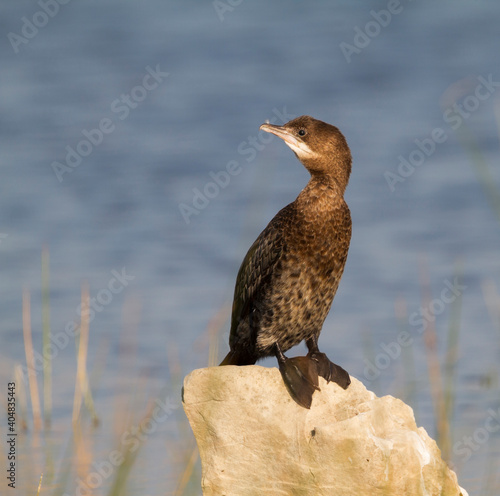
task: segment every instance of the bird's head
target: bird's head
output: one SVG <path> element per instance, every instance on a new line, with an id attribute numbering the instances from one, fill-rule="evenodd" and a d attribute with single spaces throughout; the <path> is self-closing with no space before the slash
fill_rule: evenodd
<path id="1" fill-rule="evenodd" d="M 344 137 L 337 127 L 308 116 L 301 116 L 290 121 L 282 126 L 267 124 L 262 124 L 259 129 L 274 134 L 283 139 L 288 146 L 292 149 L 299 160 L 313 176 L 323 176 L 329 179 L 334 179 L 344 193 L 351 170 L 351 155 L 350 150 Z"/>

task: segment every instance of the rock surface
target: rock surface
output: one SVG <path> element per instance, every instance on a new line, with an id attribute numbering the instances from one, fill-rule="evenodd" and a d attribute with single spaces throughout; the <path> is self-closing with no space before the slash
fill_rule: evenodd
<path id="1" fill-rule="evenodd" d="M 458 485 L 455 473 L 447 467 L 436 444 L 421 427 L 417 428 L 411 407 L 391 396 L 379 398 L 354 377 L 346 392 L 334 383 L 328 384 L 320 377 L 320 391 L 315 392 L 310 410 L 302 408 L 291 399 L 276 368 L 227 366 L 195 370 L 184 379 L 183 404 L 198 444 L 202 465 L 202 487 L 204 496 L 287 495 L 342 496 L 355 495 L 468 496 Z"/>

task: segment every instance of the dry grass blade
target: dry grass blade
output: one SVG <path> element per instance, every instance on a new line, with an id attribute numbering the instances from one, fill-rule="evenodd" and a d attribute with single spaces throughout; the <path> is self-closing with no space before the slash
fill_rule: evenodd
<path id="1" fill-rule="evenodd" d="M 402 346 L 402 356 L 404 376 L 404 380 L 405 384 L 401 393 L 404 397 L 405 401 L 410 403 L 415 411 L 417 408 L 417 397 L 416 393 L 417 389 L 417 375 L 415 365 L 415 361 L 413 353 L 413 346 Z M 400 331 L 400 335 L 411 335 L 408 325 L 408 316 L 407 303 L 405 299 L 399 296 L 394 303 L 395 315 Z"/>
<path id="2" fill-rule="evenodd" d="M 42 329 L 43 343 L 42 352 L 44 364 L 43 372 L 44 398 L 44 421 L 46 428 L 50 427 L 51 422 L 52 404 L 52 363 L 50 349 L 51 344 L 50 337 L 50 305 L 49 282 L 49 252 L 47 247 L 42 248 L 42 283 L 41 287 L 42 295 Z"/>
<path id="3" fill-rule="evenodd" d="M 138 444 L 125 447 L 122 444 L 121 454 L 123 461 L 121 462 L 117 471 L 110 490 L 107 496 L 123 496 L 125 493 L 127 480 L 131 470 L 142 446 L 146 439 L 143 435 L 147 435 L 142 426 L 148 425 L 152 418 L 154 408 L 152 404 L 148 411 L 138 424 L 134 426 L 130 426 L 126 431 L 137 433 Z"/>
<path id="4" fill-rule="evenodd" d="M 39 431 L 42 425 L 40 403 L 38 387 L 35 368 L 31 327 L 31 316 L 30 295 L 29 290 L 25 288 L 23 291 L 23 335 L 25 348 L 25 352 L 28 371 L 28 376 L 33 417 L 34 430 Z"/>
<path id="5" fill-rule="evenodd" d="M 27 425 L 28 427 L 27 419 L 28 413 L 27 396 L 25 388 L 25 384 L 23 374 L 22 367 L 20 364 L 16 364 L 14 371 L 15 382 L 18 390 L 17 397 L 17 401 L 19 405 L 19 410 L 17 413 L 17 418 L 19 426 L 22 431 L 27 431 Z"/>
<path id="6" fill-rule="evenodd" d="M 437 348 L 437 334 L 435 326 L 435 319 L 429 319 L 427 322 L 427 327 L 424 332 L 424 342 L 426 351 L 429 379 L 434 406 L 438 444 L 442 451 L 444 460 L 450 460 L 451 455 L 450 432 L 449 420 L 446 413 L 446 407 L 444 399 L 443 382 Z M 431 308 L 432 295 L 430 285 L 430 278 L 426 260 L 422 259 L 420 265 L 420 273 L 422 296 L 422 308 Z"/>
<path id="7" fill-rule="evenodd" d="M 185 469 L 182 475 L 175 493 L 175 496 L 183 496 L 186 487 L 190 480 L 193 473 L 193 470 L 198 458 L 198 449 L 196 445 L 192 452 Z"/>
<path id="8" fill-rule="evenodd" d="M 82 401 L 82 399 L 87 389 L 88 383 L 86 371 L 86 362 L 88 349 L 89 327 L 89 320 L 88 320 L 90 304 L 89 290 L 88 283 L 84 283 L 82 286 L 82 291 L 81 320 L 79 341 L 77 363 L 77 371 L 75 387 L 72 421 L 74 428 L 79 418 Z"/>
<path id="9" fill-rule="evenodd" d="M 456 365 L 458 358 L 460 327 L 460 319 L 462 303 L 462 292 L 457 297 L 451 304 L 448 333 L 447 338 L 447 351 L 445 359 L 445 387 L 444 394 L 445 414 L 450 425 L 451 423 L 455 401 L 455 389 Z M 461 282 L 463 273 L 462 266 L 458 265 L 455 271 L 457 275 L 457 280 Z M 450 446 L 452 443 L 451 436 L 450 438 Z M 450 436 L 452 435 L 452 431 L 450 430 Z"/>
<path id="10" fill-rule="evenodd" d="M 37 496 L 41 495 L 40 494 L 42 482 L 43 477 L 43 473 L 42 472 L 40 479 L 37 492 Z"/>

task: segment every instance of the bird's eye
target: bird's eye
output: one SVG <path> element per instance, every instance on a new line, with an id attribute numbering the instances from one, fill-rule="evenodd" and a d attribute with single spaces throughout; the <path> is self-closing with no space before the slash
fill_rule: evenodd
<path id="1" fill-rule="evenodd" d="M 300 129 L 298 133 L 300 137 L 301 136 L 303 136 L 307 133 L 306 132 L 304 129 Z"/>

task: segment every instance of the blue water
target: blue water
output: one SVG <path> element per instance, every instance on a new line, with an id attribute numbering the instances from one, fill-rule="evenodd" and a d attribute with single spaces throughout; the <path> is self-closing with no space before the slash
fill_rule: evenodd
<path id="1" fill-rule="evenodd" d="M 353 171 L 346 195 L 353 219 L 353 235 L 345 273 L 321 338 L 322 349 L 379 394 L 398 395 L 414 406 L 418 423 L 436 436 L 425 348 L 418 317 L 424 278 L 428 274 L 432 300 L 462 273 L 460 325 L 453 430 L 455 443 L 484 426 L 489 408 L 498 409 L 499 298 L 488 307 L 493 288 L 500 292 L 500 222 L 479 178 L 480 162 L 489 169 L 485 181 L 500 192 L 499 147 L 500 124 L 498 27 L 500 3 L 493 1 L 400 2 L 393 14 L 375 20 L 370 11 L 387 10 L 389 2 L 280 2 L 243 1 L 218 15 L 211 2 L 95 1 L 65 3 L 49 18 L 35 1 L 4 2 L 0 7 L 1 44 L 0 123 L 0 264 L 1 268 L 0 374 L 9 381 L 16 363 L 25 364 L 22 330 L 22 289 L 31 291 L 34 347 L 41 351 L 41 250 L 45 245 L 50 253 L 50 314 L 52 333 L 61 334 L 79 315 L 81 282 L 88 281 L 95 312 L 90 329 L 88 369 L 98 371 L 93 387 L 97 409 L 102 421 L 97 437 L 112 431 L 116 405 L 138 389 L 153 398 L 164 391 L 179 402 L 179 385 L 172 368 L 181 376 L 208 363 L 207 327 L 220 310 L 219 358 L 227 351 L 227 322 L 236 272 L 248 246 L 280 208 L 294 199 L 309 176 L 282 141 L 259 142 L 258 128 L 265 120 L 307 114 L 337 125 L 344 132 L 353 153 Z M 164 455 L 178 429 L 172 420 L 144 445 L 129 485 L 138 494 L 172 493 L 182 466 Z M 498 433 L 493 433 L 465 460 L 459 445 L 453 455 L 461 484 L 473 495 L 499 484 L 484 481 L 500 467 Z M 73 340 L 54 359 L 54 431 L 69 440 L 76 364 Z M 441 300 L 433 305 L 440 361 L 444 363 L 448 328 L 454 304 Z M 382 346 L 395 341 L 405 327 L 414 340 L 408 348 L 415 366 L 401 354 L 385 365 Z M 73 160 L 74 169 L 65 163 L 69 148 L 88 155 Z M 114 445 L 107 438 L 96 445 L 97 459 Z M 481 158 L 471 158 L 464 140 L 473 138 Z M 380 365 L 374 380 L 365 363 L 378 358 Z M 402 158 L 424 163 L 397 172 Z M 398 321 L 394 303 L 406 303 L 407 314 Z M 229 169 L 233 174 L 218 174 L 225 187 L 213 186 L 213 175 Z M 197 190 L 212 197 L 192 205 Z M 400 177 L 390 189 L 387 171 Z M 122 284 L 111 271 L 129 276 Z M 84 144 L 86 131 L 97 144 Z M 424 140 L 425 155 L 414 140 Z M 29 484 L 39 481 L 34 469 Z"/>

